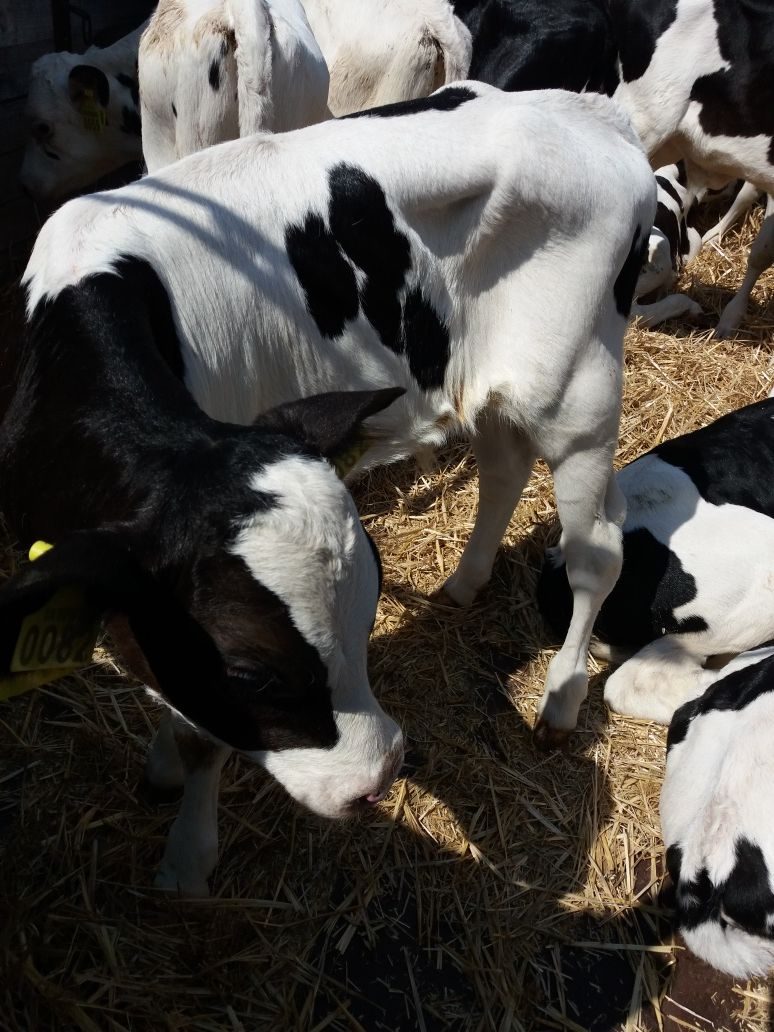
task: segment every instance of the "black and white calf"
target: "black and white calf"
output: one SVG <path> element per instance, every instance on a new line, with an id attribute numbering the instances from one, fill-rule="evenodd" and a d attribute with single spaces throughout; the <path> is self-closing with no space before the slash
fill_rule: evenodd
<path id="1" fill-rule="evenodd" d="M 474 37 L 471 76 L 508 90 L 550 86 L 574 89 L 596 89 L 611 94 L 630 116 L 655 169 L 684 158 L 693 187 L 719 187 L 737 179 L 748 180 L 758 191 L 774 192 L 774 21 L 768 4 L 736 0 L 610 0 L 554 0 L 549 6 L 538 0 L 455 0 L 455 9 Z M 774 219 L 771 201 L 762 230 L 752 247 L 745 281 L 722 315 L 715 334 L 722 336 L 732 333 L 743 317 L 752 286 L 774 259 Z"/>
<path id="2" fill-rule="evenodd" d="M 595 627 L 594 653 L 623 664 L 606 680 L 605 699 L 615 711 L 668 724 L 676 708 L 701 694 L 707 682 L 703 667 L 709 657 L 740 653 L 774 638 L 774 399 L 770 398 L 724 416 L 708 426 L 665 443 L 626 466 L 616 477 L 627 504 L 622 575 L 603 605 Z M 560 546 L 548 552 L 538 587 L 538 599 L 545 618 L 558 630 L 567 625 L 572 602 Z"/>
<path id="3" fill-rule="evenodd" d="M 619 574 L 622 506 L 611 472 L 620 408 L 623 334 L 655 206 L 654 176 L 623 114 L 605 97 L 551 91 L 510 95 L 480 84 L 459 84 L 427 98 L 278 135 L 258 135 L 205 150 L 119 191 L 78 199 L 63 207 L 44 227 L 26 273 L 30 309 L 99 273 L 120 272 L 120 261 L 131 256 L 147 263 L 158 276 L 172 313 L 163 336 L 196 400 L 211 417 L 247 424 L 274 404 L 335 388 L 370 389 L 400 385 L 407 394 L 369 420 L 359 469 L 444 443 L 452 431 L 470 435 L 480 470 L 480 506 L 471 539 L 445 590 L 455 602 L 467 606 L 489 578 L 497 549 L 536 457 L 544 456 L 552 468 L 575 593 L 575 612 L 564 647 L 552 663 L 541 709 L 543 732 L 572 729 L 586 692 L 588 640 L 599 606 Z"/>
<path id="4" fill-rule="evenodd" d="M 329 71 L 299 0 L 161 0 L 140 40 L 138 61 L 141 98 L 143 154 L 150 173 L 202 148 L 260 131 L 284 132 L 329 118 L 328 103 Z"/>
<path id="5" fill-rule="evenodd" d="M 49 202 L 89 185 L 102 176 L 142 158 L 137 67 L 137 49 L 144 25 L 107 48 L 90 47 L 83 55 L 61 52 L 44 55 L 33 64 L 25 115 L 29 136 L 20 172 L 20 182 L 36 198 Z"/>
<path id="6" fill-rule="evenodd" d="M 714 967 L 740 978 L 766 975 L 774 966 L 774 796 L 774 647 L 743 653 L 718 672 L 703 672 L 704 694 L 677 710 L 669 728 L 665 779 L 661 795 L 661 823 L 667 851 L 667 865 L 675 889 L 675 922 L 691 950 Z"/>
<path id="7" fill-rule="evenodd" d="M 702 245 L 702 238 L 694 224 L 695 197 L 687 182 L 684 163 L 680 162 L 656 170 L 657 196 L 657 209 L 655 221 L 649 237 L 646 259 L 637 282 L 635 297 L 639 298 L 652 292 L 670 288 L 681 271 L 698 253 Z M 652 326 L 666 319 L 688 314 L 697 315 L 702 311 L 699 305 L 684 294 L 672 294 L 647 304 L 634 303 L 631 314 L 638 317 L 643 325 Z"/>
<path id="8" fill-rule="evenodd" d="M 25 619 L 64 589 L 83 595 L 67 627 L 103 617 L 126 664 L 169 708 L 150 755 L 147 774 L 156 785 L 184 784 L 183 804 L 170 836 L 157 884 L 203 895 L 217 858 L 217 800 L 220 769 L 232 748 L 265 766 L 295 798 L 324 816 L 343 816 L 384 797 L 402 761 L 402 733 L 380 708 L 369 687 L 366 653 L 379 590 L 379 560 L 359 521 L 351 496 L 331 465 L 340 451 L 350 449 L 364 418 L 389 404 L 401 390 L 369 390 L 310 398 L 273 409 L 246 427 L 220 423 L 203 413 L 180 380 L 184 371 L 170 296 L 152 263 L 114 249 L 108 261 L 80 267 L 65 285 L 36 270 L 49 259 L 67 265 L 70 259 L 49 250 L 58 223 L 48 223 L 30 261 L 28 339 L 0 355 L 0 386 L 13 385 L 0 424 L 0 508 L 22 542 L 43 539 L 55 546 L 0 589 L 0 672 L 8 673 Z"/>

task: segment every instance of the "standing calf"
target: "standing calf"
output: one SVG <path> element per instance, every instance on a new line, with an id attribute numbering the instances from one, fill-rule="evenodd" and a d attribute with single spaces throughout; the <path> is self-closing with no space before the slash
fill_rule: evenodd
<path id="1" fill-rule="evenodd" d="M 571 730 L 587 688 L 587 651 L 594 618 L 620 570 L 622 502 L 611 473 L 620 409 L 623 334 L 655 204 L 653 175 L 625 118 L 606 97 L 563 93 L 507 94 L 475 83 L 444 88 L 432 97 L 275 136 L 259 135 L 201 152 L 119 191 L 79 199 L 62 208 L 45 226 L 26 274 L 31 308 L 98 273 L 118 272 L 120 260 L 136 256 L 153 269 L 173 315 L 163 337 L 195 399 L 211 417 L 247 424 L 271 405 L 334 388 L 405 387 L 405 397 L 368 421 L 359 469 L 446 442 L 451 431 L 468 433 L 479 465 L 480 503 L 474 531 L 445 592 L 459 605 L 468 605 L 489 578 L 497 549 L 537 455 L 545 457 L 552 469 L 576 602 L 565 645 L 552 663 L 541 709 L 541 737 Z"/>
<path id="2" fill-rule="evenodd" d="M 774 782 L 774 647 L 743 653 L 719 672 L 705 671 L 702 680 L 703 695 L 677 709 L 668 734 L 666 774 L 661 796 L 661 821 L 667 852 L 667 864 L 675 889 L 675 921 L 690 949 L 709 964 L 738 978 L 765 976 L 774 965 L 774 831 L 772 786 Z"/>
<path id="3" fill-rule="evenodd" d="M 400 390 L 339 393 L 289 403 L 242 427 L 216 421 L 203 413 L 184 386 L 172 304 L 158 272 L 149 261 L 114 252 L 108 264 L 78 268 L 60 255 L 73 280 L 57 285 L 38 269 L 52 259 L 51 238 L 78 211 L 76 201 L 44 226 L 28 270 L 28 338 L 0 354 L 0 385 L 13 384 L 8 408 L 0 414 L 0 508 L 22 543 L 43 539 L 55 546 L 0 589 L 0 672 L 58 668 L 70 649 L 73 628 L 104 618 L 127 665 L 169 708 L 149 757 L 148 774 L 152 783 L 184 785 L 182 808 L 171 831 L 157 884 L 203 895 L 217 858 L 217 797 L 220 771 L 232 748 L 265 766 L 294 797 L 322 815 L 340 817 L 382 799 L 402 762 L 401 732 L 379 706 L 369 687 L 366 653 L 378 595 L 379 560 L 359 521 L 351 496 L 332 468 L 338 454 L 352 446 L 362 420 L 392 402 Z M 56 597 L 68 614 L 62 626 L 40 614 L 39 651 L 26 618 Z M 77 599 L 59 599 L 61 589 Z"/>
<path id="4" fill-rule="evenodd" d="M 261 131 L 283 132 L 328 118 L 327 98 L 329 83 L 328 68 L 308 23 L 300 0 L 209 0 L 205 5 L 191 0 L 161 0 L 140 41 L 139 58 L 143 151 L 149 172 L 219 142 Z"/>

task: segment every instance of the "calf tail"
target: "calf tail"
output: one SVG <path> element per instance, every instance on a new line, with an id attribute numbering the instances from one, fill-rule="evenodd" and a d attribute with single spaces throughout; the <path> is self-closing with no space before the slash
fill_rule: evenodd
<path id="1" fill-rule="evenodd" d="M 229 4 L 233 29 L 236 41 L 235 56 L 237 71 L 237 92 L 239 135 L 243 137 L 259 131 L 272 131 L 274 127 L 274 116 L 272 92 L 272 76 L 274 29 L 270 11 L 265 0 L 231 0 Z"/>

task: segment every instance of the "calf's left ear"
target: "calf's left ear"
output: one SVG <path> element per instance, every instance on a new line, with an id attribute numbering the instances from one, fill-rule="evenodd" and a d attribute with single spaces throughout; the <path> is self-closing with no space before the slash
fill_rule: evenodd
<path id="1" fill-rule="evenodd" d="M 401 386 L 381 389 L 359 391 L 333 392 L 316 395 L 280 405 L 259 416 L 254 425 L 274 429 L 300 439 L 336 464 L 339 458 L 357 446 L 363 436 L 361 425 L 365 419 L 383 410 L 406 392 Z M 362 440 L 364 451 L 367 442 Z"/>

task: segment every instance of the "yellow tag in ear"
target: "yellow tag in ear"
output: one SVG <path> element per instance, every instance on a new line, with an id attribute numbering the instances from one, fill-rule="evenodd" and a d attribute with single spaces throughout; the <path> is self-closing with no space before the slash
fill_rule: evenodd
<path id="1" fill-rule="evenodd" d="M 76 105 L 82 117 L 83 124 L 86 130 L 97 135 L 102 133 L 106 127 L 107 119 L 105 110 L 96 97 L 94 91 L 89 89 L 84 89 Z"/>
<path id="2" fill-rule="evenodd" d="M 362 457 L 368 450 L 372 442 L 364 436 L 358 438 L 352 446 L 344 451 L 339 453 L 329 461 L 331 461 L 338 476 L 342 479 L 351 471 Z"/>
<path id="3" fill-rule="evenodd" d="M 100 626 L 100 620 L 86 605 L 82 592 L 77 588 L 62 588 L 40 609 L 23 619 L 10 665 L 10 676 L 0 679 L 0 699 L 7 699 L 59 678 L 76 669 L 88 664 L 91 660 Z M 50 544 L 38 540 L 30 549 L 30 559 L 34 561 L 51 548 Z"/>

